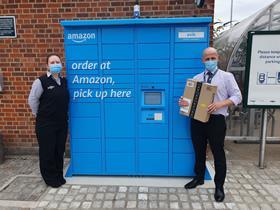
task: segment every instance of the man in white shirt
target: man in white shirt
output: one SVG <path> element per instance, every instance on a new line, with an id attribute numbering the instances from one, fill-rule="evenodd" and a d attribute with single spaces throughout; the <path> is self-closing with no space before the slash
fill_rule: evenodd
<path id="1" fill-rule="evenodd" d="M 228 107 L 232 105 L 238 105 L 242 100 L 242 95 L 233 75 L 231 73 L 220 70 L 217 65 L 218 63 L 218 54 L 216 48 L 209 47 L 204 50 L 202 59 L 206 69 L 201 73 L 195 76 L 194 79 L 203 82 L 210 83 L 217 86 L 217 92 L 214 99 L 214 102 L 208 106 L 208 111 L 210 114 L 209 122 L 204 123 L 191 118 L 191 135 L 195 153 L 195 165 L 194 170 L 196 175 L 193 180 L 185 185 L 186 189 L 194 188 L 200 185 L 204 184 L 204 178 L 206 166 L 205 167 L 206 157 L 206 153 L 207 143 L 209 142 L 214 158 L 215 172 L 214 180 L 216 188 L 214 197 L 217 202 L 222 202 L 225 196 L 223 187 L 226 175 L 226 159 L 224 149 L 224 141 L 226 133 L 226 125 L 225 118 L 228 114 Z M 179 100 L 179 106 L 186 106 L 189 104 L 181 98 Z"/>

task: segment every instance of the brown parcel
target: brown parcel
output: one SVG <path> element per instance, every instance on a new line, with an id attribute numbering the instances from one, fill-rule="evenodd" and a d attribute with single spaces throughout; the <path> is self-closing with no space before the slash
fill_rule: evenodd
<path id="1" fill-rule="evenodd" d="M 188 101 L 189 106 L 181 107 L 180 110 L 180 114 L 193 118 L 202 122 L 207 122 L 209 119 L 210 115 L 207 111 L 207 107 L 212 103 L 217 90 L 217 86 L 209 84 L 210 83 L 203 83 L 192 79 L 188 79 L 185 88 L 184 92 L 183 99 L 184 100 Z"/>

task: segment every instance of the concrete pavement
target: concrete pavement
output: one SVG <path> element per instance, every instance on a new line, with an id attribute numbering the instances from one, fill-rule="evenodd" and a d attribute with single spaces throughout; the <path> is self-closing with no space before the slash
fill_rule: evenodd
<path id="1" fill-rule="evenodd" d="M 187 191 L 183 188 L 184 178 L 163 180 L 167 185 L 163 185 L 152 183 L 147 185 L 143 184 L 139 186 L 129 184 L 125 185 L 126 182 L 119 182 L 116 176 L 116 183 L 112 182 L 101 182 L 73 182 L 70 177 L 66 180 L 69 182 L 62 187 L 57 189 L 51 188 L 46 186 L 40 176 L 38 164 L 38 158 L 34 156 L 8 156 L 4 164 L 0 165 L 0 209 L 11 209 L 15 210 L 20 209 L 208 209 L 239 209 L 243 210 L 250 209 L 254 210 L 261 209 L 267 210 L 270 209 L 280 210 L 280 156 L 278 152 L 280 149 L 280 145 L 268 145 L 267 152 L 266 169 L 262 170 L 257 167 L 257 145 L 236 145 L 232 143 L 226 143 L 228 162 L 228 171 L 225 186 L 225 191 L 226 197 L 223 203 L 218 203 L 214 201 L 214 185 L 208 184 L 199 187 L 199 188 Z M 210 163 L 214 165 L 210 155 Z M 246 151 L 251 153 L 245 155 Z M 69 160 L 65 160 L 67 165 Z"/>

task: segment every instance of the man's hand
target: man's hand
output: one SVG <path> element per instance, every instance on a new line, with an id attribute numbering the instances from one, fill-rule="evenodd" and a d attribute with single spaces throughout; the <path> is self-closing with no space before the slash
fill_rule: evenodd
<path id="1" fill-rule="evenodd" d="M 234 104 L 233 101 L 229 100 L 231 99 L 226 99 L 226 100 L 218 102 L 215 102 L 209 105 L 208 108 L 208 113 L 212 114 L 210 113 L 214 112 L 223 107 L 230 106 Z"/>
<path id="2" fill-rule="evenodd" d="M 224 106 L 224 104 L 221 100 L 221 102 L 215 102 L 209 105 L 208 108 L 208 113 L 211 113 L 216 111 Z"/>
<path id="3" fill-rule="evenodd" d="M 180 107 L 183 106 L 189 106 L 189 105 L 188 101 L 184 100 L 183 96 L 182 95 L 179 99 L 178 104 Z"/>

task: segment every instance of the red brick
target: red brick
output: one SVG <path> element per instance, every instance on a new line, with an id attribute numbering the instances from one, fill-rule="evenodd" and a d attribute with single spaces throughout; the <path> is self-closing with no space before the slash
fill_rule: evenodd
<path id="1" fill-rule="evenodd" d="M 19 149 L 29 147 L 34 148 L 38 146 L 34 129 L 34 118 L 27 103 L 28 95 L 32 84 L 35 79 L 46 71 L 45 66 L 45 54 L 52 53 L 54 50 L 64 58 L 63 39 L 63 29 L 60 24 L 61 19 L 97 19 L 120 18 L 131 18 L 133 13 L 134 0 L 94 0 L 75 1 L 67 0 L 60 1 L 54 0 L 30 0 L 26 1 L 22 0 L 0 0 L 0 15 L 7 15 L 16 16 L 17 28 L 17 33 L 18 37 L 15 39 L 0 39 L 0 59 L 1 67 L 4 77 L 4 93 L 0 93 L 0 131 L 3 134 L 5 147 L 9 149 Z M 214 4 L 214 0 L 205 0 L 205 6 L 201 9 L 196 8 L 193 0 L 140 0 L 141 14 L 144 17 L 156 17 L 203 16 L 213 16 Z M 69 147 L 69 140 L 67 144 Z"/>

